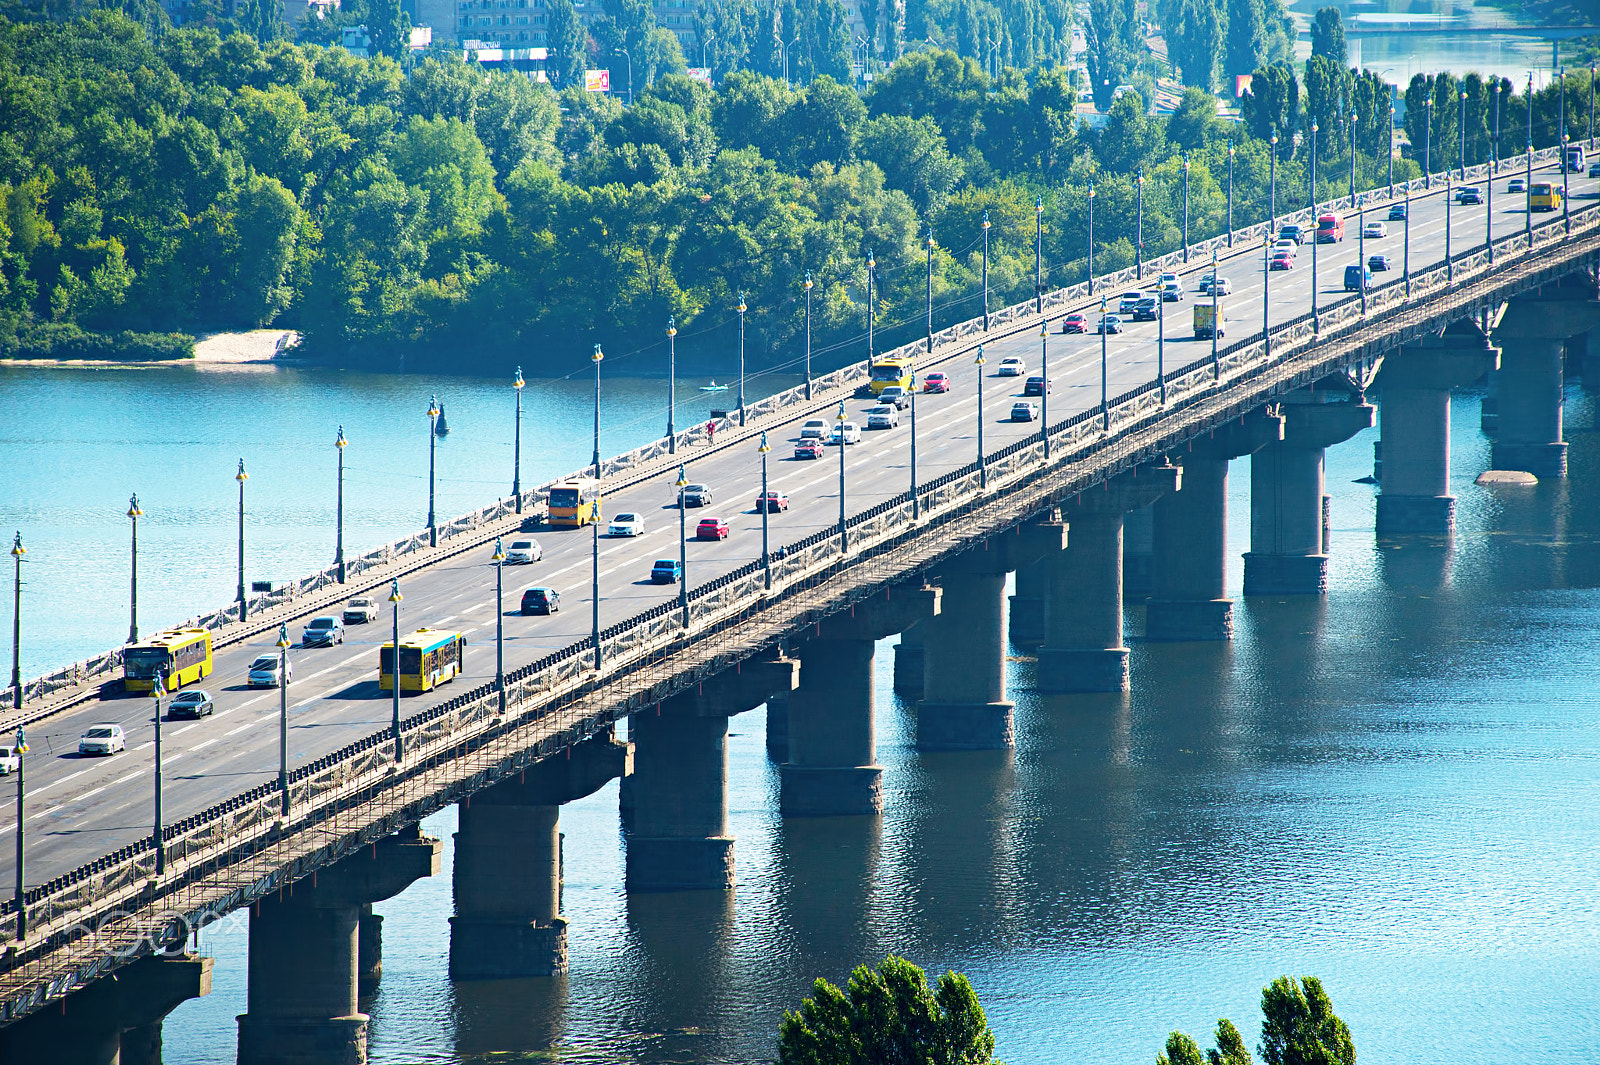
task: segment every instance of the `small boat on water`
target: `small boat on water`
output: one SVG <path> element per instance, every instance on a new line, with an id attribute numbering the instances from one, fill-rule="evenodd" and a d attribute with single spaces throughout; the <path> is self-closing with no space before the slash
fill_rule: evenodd
<path id="1" fill-rule="evenodd" d="M 700 386 L 699 390 L 703 392 L 723 392 L 728 390 L 729 386 L 725 384 L 718 384 L 713 379 L 708 385 Z"/>
<path id="2" fill-rule="evenodd" d="M 445 416 L 444 403 L 439 403 L 439 412 L 434 431 L 437 436 L 441 438 L 447 436 L 450 431 Z"/>

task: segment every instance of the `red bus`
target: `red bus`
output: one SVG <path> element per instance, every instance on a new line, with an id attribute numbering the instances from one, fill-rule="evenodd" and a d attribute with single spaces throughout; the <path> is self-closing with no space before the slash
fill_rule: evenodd
<path id="1" fill-rule="evenodd" d="M 1339 214 L 1329 213 L 1318 216 L 1315 237 L 1316 243 L 1329 243 L 1342 242 L 1344 235 L 1344 222 Z"/>

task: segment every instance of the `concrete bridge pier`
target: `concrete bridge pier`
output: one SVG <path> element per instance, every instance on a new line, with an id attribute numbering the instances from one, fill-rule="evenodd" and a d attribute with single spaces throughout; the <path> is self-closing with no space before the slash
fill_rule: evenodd
<path id="1" fill-rule="evenodd" d="M 1455 498 L 1449 492 L 1450 456 L 1450 389 L 1471 383 L 1499 366 L 1499 351 L 1489 345 L 1486 333 L 1468 318 L 1452 322 L 1441 334 L 1401 348 L 1384 360 L 1378 380 L 1382 395 L 1379 413 L 1385 463 L 1376 510 L 1376 532 L 1379 537 L 1414 535 L 1448 536 L 1454 529 Z"/>
<path id="2" fill-rule="evenodd" d="M 629 733 L 634 745 L 632 784 L 634 806 L 626 843 L 625 881 L 628 892 L 653 892 L 732 889 L 735 881 L 734 838 L 727 831 L 727 738 L 729 717 L 760 707 L 773 693 L 793 691 L 799 671 L 799 661 L 781 657 L 765 660 L 748 660 L 703 682 L 695 689 L 663 701 L 656 709 L 631 716 Z"/>
<path id="3" fill-rule="evenodd" d="M 1283 416 L 1262 408 L 1190 442 L 1188 451 L 1181 456 L 1182 475 L 1181 490 L 1163 495 L 1153 505 L 1152 597 L 1146 612 L 1146 639 L 1158 642 L 1223 641 L 1233 639 L 1232 601 L 1226 595 L 1227 501 L 1229 461 L 1283 440 Z"/>
<path id="4" fill-rule="evenodd" d="M 875 741 L 873 657 L 874 642 L 939 613 L 941 592 L 936 588 L 908 584 L 886 588 L 848 611 L 817 622 L 813 636 L 797 649 L 801 665 L 799 683 L 789 698 L 789 759 L 780 769 L 780 809 L 784 817 L 877 814 L 882 813 L 882 768 L 876 764 Z"/>
<path id="5" fill-rule="evenodd" d="M 1012 645 L 1020 649 L 1034 649 L 1042 646 L 1047 634 L 1048 621 L 1047 617 L 1050 598 L 1050 578 L 1053 562 L 1050 558 L 1042 558 L 1034 562 L 1019 566 L 1015 572 L 1014 591 L 1009 602 L 1008 636 Z"/>
<path id="6" fill-rule="evenodd" d="M 557 975 L 567 971 L 566 921 L 561 915 L 561 870 L 560 805 L 589 795 L 628 770 L 629 746 L 616 741 L 609 730 L 528 768 L 517 776 L 478 791 L 461 803 L 453 870 L 455 916 L 451 918 L 450 975 L 453 980 L 490 979 Z"/>
<path id="7" fill-rule="evenodd" d="M 1154 587 L 1155 509 L 1153 505 L 1131 511 L 1124 516 L 1123 549 L 1123 580 L 1125 601 L 1141 601 L 1152 597 Z"/>
<path id="8" fill-rule="evenodd" d="M 1527 471 L 1540 478 L 1565 478 L 1567 470 L 1567 445 L 1563 437 L 1563 360 L 1566 341 L 1600 324 L 1600 308 L 1592 278 L 1578 274 L 1510 301 L 1494 333 L 1494 341 L 1502 347 L 1498 430 L 1491 454 L 1495 469 Z"/>
<path id="9" fill-rule="evenodd" d="M 908 699 L 920 698 L 924 691 L 925 627 L 920 621 L 901 633 L 899 643 L 895 646 L 894 659 L 893 687 L 895 692 Z"/>
<path id="10" fill-rule="evenodd" d="M 162 1053 L 163 1018 L 184 1001 L 210 993 L 213 959 L 180 954 L 163 954 L 139 960 L 0 1031 L 0 1061 L 61 1065 L 160 1065 Z"/>
<path id="11" fill-rule="evenodd" d="M 917 747 L 923 751 L 1005 749 L 1013 746 L 1013 703 L 1005 698 L 1004 587 L 1007 573 L 1045 557 L 1060 554 L 1066 543 L 1066 528 L 1059 522 L 1029 523 L 988 540 L 941 567 L 935 579 L 942 590 L 940 613 L 917 624 L 925 633 L 925 697 L 917 707 Z"/>
<path id="12" fill-rule="evenodd" d="M 363 905 L 395 896 L 419 878 L 435 875 L 441 867 L 441 841 L 421 836 L 415 828 L 384 839 L 257 902 L 250 910 L 247 1012 L 238 1017 L 238 1065 L 363 1065 L 367 1049 L 367 1016 L 358 1010 L 359 937 L 358 927 Z"/>
<path id="13" fill-rule="evenodd" d="M 1177 490 L 1181 472 L 1173 465 L 1143 467 L 1087 491 L 1062 506 L 1062 514 L 1070 529 L 1070 543 L 1051 560 L 1051 596 L 1046 643 L 1038 652 L 1036 681 L 1040 690 L 1052 692 L 1118 692 L 1128 690 L 1127 648 L 1123 644 L 1122 533 L 1125 513 L 1149 505 L 1162 494 Z"/>
<path id="14" fill-rule="evenodd" d="M 1348 439 L 1373 424 L 1375 409 L 1357 396 L 1349 401 L 1335 401 L 1337 393 L 1323 390 L 1301 390 L 1287 395 L 1281 407 L 1284 418 L 1284 438 L 1253 453 L 1251 460 L 1251 550 L 1244 555 L 1244 595 L 1324 594 L 1327 586 L 1327 556 L 1324 539 L 1325 448 Z M 1384 456 L 1386 479 L 1392 458 L 1387 447 Z"/>

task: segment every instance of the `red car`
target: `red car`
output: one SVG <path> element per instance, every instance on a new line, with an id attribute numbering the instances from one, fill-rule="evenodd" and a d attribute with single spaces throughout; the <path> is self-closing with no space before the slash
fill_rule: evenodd
<path id="1" fill-rule="evenodd" d="M 801 439 L 795 444 L 794 459 L 820 459 L 824 453 L 824 446 L 820 440 L 812 438 Z"/>
<path id="2" fill-rule="evenodd" d="M 725 520 L 714 517 L 702 518 L 697 527 L 696 536 L 697 540 L 725 540 L 729 534 L 729 525 Z"/>
<path id="3" fill-rule="evenodd" d="M 789 509 L 789 498 L 786 493 L 779 491 L 769 491 L 763 496 L 758 496 L 755 502 L 755 512 L 760 513 L 764 511 L 771 513 L 781 513 Z"/>
<path id="4" fill-rule="evenodd" d="M 1079 313 L 1073 313 L 1066 316 L 1062 322 L 1061 334 L 1082 334 L 1088 332 L 1088 323 L 1086 315 Z"/>
<path id="5" fill-rule="evenodd" d="M 944 393 L 949 391 L 950 386 L 948 376 L 942 372 L 932 372 L 924 375 L 922 392 L 927 393 Z"/>
<path id="6" fill-rule="evenodd" d="M 1292 257 L 1286 256 L 1275 256 L 1270 260 L 1269 269 L 1275 271 L 1291 271 L 1294 265 Z"/>

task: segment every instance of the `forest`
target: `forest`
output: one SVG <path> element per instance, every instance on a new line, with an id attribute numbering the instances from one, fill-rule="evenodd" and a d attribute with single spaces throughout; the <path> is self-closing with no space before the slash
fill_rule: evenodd
<path id="1" fill-rule="evenodd" d="M 936 325 L 979 314 L 985 216 L 992 306 L 1032 296 L 1036 222 L 1042 218 L 1045 285 L 1081 281 L 1086 268 L 1088 190 L 1094 188 L 1095 271 L 1132 263 L 1141 223 L 1147 259 L 1179 245 L 1187 186 L 1191 240 L 1224 230 L 1231 158 L 1237 226 L 1265 216 L 1272 132 L 1279 132 L 1276 178 L 1279 211 L 1305 203 L 1309 126 L 1318 121 L 1320 198 L 1348 182 L 1353 98 L 1355 171 L 1363 188 L 1388 181 L 1388 86 L 1324 53 L 1299 72 L 1282 63 L 1259 69 L 1241 123 L 1219 120 L 1215 95 L 1192 87 L 1171 117 L 1152 117 L 1136 92 L 1119 95 L 1102 130 L 1090 130 L 1074 113 L 1077 91 L 1066 66 L 1005 67 L 991 78 L 972 57 L 928 46 L 890 63 L 863 93 L 823 72 L 789 83 L 756 70 L 728 70 L 713 90 L 679 73 L 657 73 L 627 108 L 614 96 L 551 87 L 441 53 L 402 63 L 198 25 L 159 32 L 115 10 L 66 18 L 0 22 L 0 355 L 15 357 L 182 346 L 184 335 L 271 325 L 301 331 L 306 355 L 332 363 L 390 369 L 400 358 L 472 372 L 564 373 L 600 343 L 609 356 L 662 349 L 670 319 L 683 354 L 728 350 L 743 299 L 752 364 L 793 366 L 803 342 L 809 275 L 813 334 L 820 360 L 861 356 L 868 261 L 873 261 L 880 347 L 923 334 L 930 237 Z M 1525 148 L 1528 100 L 1513 86 L 1442 77 L 1415 81 L 1401 102 L 1412 141 L 1421 139 L 1419 94 L 1433 94 L 1433 167 L 1454 165 L 1461 108 L 1441 105 L 1466 89 L 1465 153 L 1469 163 L 1488 158 L 1498 108 L 1501 157 Z M 1533 95 L 1533 143 L 1555 143 L 1558 101 L 1553 87 Z M 1568 116 L 1588 113 L 1588 71 L 1566 80 Z M 1420 172 L 1410 155 L 1396 161 L 1396 179 Z"/>

